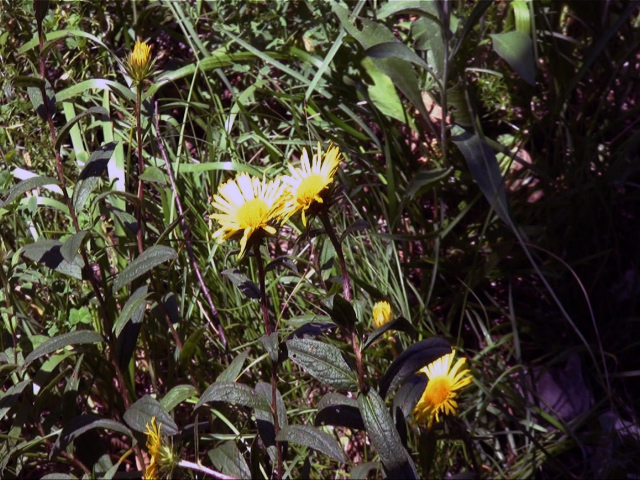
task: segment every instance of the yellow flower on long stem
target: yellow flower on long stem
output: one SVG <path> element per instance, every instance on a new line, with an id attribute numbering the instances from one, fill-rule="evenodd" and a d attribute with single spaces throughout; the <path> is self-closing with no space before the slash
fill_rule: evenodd
<path id="1" fill-rule="evenodd" d="M 291 175 L 283 176 L 282 180 L 284 184 L 286 200 L 283 210 L 283 222 L 297 212 L 301 210 L 303 223 L 306 227 L 306 212 L 315 205 L 324 203 L 325 198 L 323 198 L 328 186 L 332 183 L 342 157 L 340 150 L 337 146 L 332 146 L 323 154 L 319 141 L 317 151 L 310 162 L 308 151 L 303 149 L 300 167 L 289 166 Z"/>
<path id="2" fill-rule="evenodd" d="M 156 418 L 152 417 L 151 422 L 146 424 L 147 447 L 151 460 L 144 473 L 144 480 L 157 480 L 161 475 L 166 474 L 169 478 L 179 460 L 176 458 L 171 447 L 163 442 L 161 434 L 161 424 L 156 424 Z"/>
<path id="3" fill-rule="evenodd" d="M 392 316 L 393 314 L 391 306 L 388 301 L 380 301 L 375 304 L 373 308 L 372 315 L 372 319 L 373 325 L 376 329 L 381 327 L 387 323 L 392 320 Z"/>
<path id="4" fill-rule="evenodd" d="M 455 414 L 458 407 L 456 400 L 457 391 L 471 383 L 472 379 L 468 369 L 460 370 L 466 361 L 464 357 L 459 359 L 452 368 L 455 352 L 441 357 L 419 371 L 428 377 L 428 383 L 420 399 L 413 410 L 415 422 L 423 422 L 428 419 L 430 429 L 434 420 L 440 421 L 440 414 Z"/>
<path id="5" fill-rule="evenodd" d="M 220 213 L 210 215 L 218 221 L 220 228 L 214 233 L 214 237 L 220 242 L 234 236 L 242 234 L 240 242 L 241 249 L 239 255 L 240 259 L 244 254 L 248 242 L 254 235 L 262 233 L 275 234 L 276 230 L 270 223 L 279 220 L 282 208 L 282 186 L 279 180 L 267 182 L 242 172 L 236 179 L 230 180 L 219 187 L 218 194 L 214 195 L 212 204 Z"/>
<path id="6" fill-rule="evenodd" d="M 127 60 L 127 72 L 135 84 L 140 84 L 151 75 L 154 65 L 154 61 L 151 60 L 151 48 L 145 41 L 136 41 L 134 48 Z"/>

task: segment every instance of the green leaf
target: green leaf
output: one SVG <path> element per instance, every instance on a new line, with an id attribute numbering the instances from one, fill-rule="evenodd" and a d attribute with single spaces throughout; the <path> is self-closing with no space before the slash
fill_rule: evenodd
<path id="1" fill-rule="evenodd" d="M 55 93 L 49 81 L 45 79 L 44 84 L 44 89 L 46 97 L 46 106 L 43 98 L 41 86 L 31 86 L 27 87 L 27 93 L 32 104 L 38 115 L 45 121 L 48 119 L 47 110 L 48 108 L 49 115 L 53 116 L 56 111 L 56 98 Z"/>
<path id="2" fill-rule="evenodd" d="M 246 461 L 236 445 L 234 441 L 227 441 L 215 449 L 209 450 L 208 455 L 212 463 L 216 469 L 225 474 L 235 478 L 252 478 L 251 472 Z"/>
<path id="3" fill-rule="evenodd" d="M 43 356 L 54 352 L 65 347 L 73 345 L 99 343 L 104 341 L 103 336 L 97 332 L 89 330 L 80 330 L 60 335 L 52 338 L 42 343 L 27 356 L 22 364 L 21 369 L 25 369 L 35 360 Z"/>
<path id="4" fill-rule="evenodd" d="M 174 387 L 168 392 L 165 395 L 160 401 L 160 403 L 164 409 L 168 412 L 172 410 L 178 405 L 183 402 L 193 397 L 197 394 L 196 388 L 189 384 L 182 385 L 178 385 Z"/>
<path id="5" fill-rule="evenodd" d="M 401 122 L 406 123 L 408 118 L 401 100 L 391 79 L 376 66 L 370 58 L 364 57 L 361 64 L 373 82 L 372 85 L 367 86 L 367 91 L 373 105 L 377 108 L 384 114 Z"/>
<path id="6" fill-rule="evenodd" d="M 58 151 L 65 140 L 68 133 L 75 124 L 83 118 L 89 116 L 96 116 L 98 120 L 104 121 L 109 120 L 109 116 L 108 111 L 103 107 L 99 106 L 91 107 L 77 115 L 61 128 L 58 134 L 55 146 L 56 151 Z"/>
<path id="7" fill-rule="evenodd" d="M 276 388 L 276 399 L 278 418 L 280 427 L 284 426 L 288 424 L 287 411 L 286 406 L 280 393 Z M 271 384 L 264 382 L 258 382 L 255 389 L 258 394 L 263 396 L 267 401 L 270 406 L 272 403 L 272 389 Z M 272 411 L 270 407 L 268 411 L 267 411 L 256 409 L 256 418 L 263 419 L 273 424 Z M 267 414 L 266 416 L 260 414 L 260 413 Z"/>
<path id="8" fill-rule="evenodd" d="M 167 180 L 165 175 L 163 171 L 157 167 L 153 166 L 148 166 L 143 173 L 139 178 L 146 182 L 156 183 L 163 186 L 167 186 Z"/>
<path id="9" fill-rule="evenodd" d="M 235 268 L 222 271 L 221 274 L 227 277 L 246 297 L 254 299 L 260 299 L 261 297 L 260 290 L 258 286 L 246 276 L 239 271 L 241 270 Z"/>
<path id="10" fill-rule="evenodd" d="M 409 377 L 405 383 L 398 390 L 395 396 L 394 395 L 393 406 L 394 412 L 399 409 L 403 414 L 406 419 L 409 416 L 425 390 L 427 383 L 427 377 L 423 374 L 416 374 Z"/>
<path id="11" fill-rule="evenodd" d="M 355 480 L 366 480 L 369 478 L 369 474 L 372 470 L 376 470 L 380 468 L 380 462 L 365 462 L 367 463 L 360 464 L 351 469 L 350 474 L 350 479 Z M 379 475 L 374 475 L 374 478 L 379 478 Z"/>
<path id="12" fill-rule="evenodd" d="M 65 425 L 49 455 L 49 459 L 57 456 L 59 452 L 66 449 L 68 445 L 73 442 L 84 433 L 92 429 L 99 428 L 107 429 L 127 436 L 132 438 L 132 431 L 124 425 L 118 422 L 92 414 L 77 416 Z"/>
<path id="13" fill-rule="evenodd" d="M 410 182 L 407 188 L 403 201 L 408 201 L 413 199 L 417 196 L 423 195 L 427 191 L 434 187 L 432 185 L 450 176 L 450 175 L 453 170 L 454 169 L 450 167 L 446 169 L 433 169 L 417 172 Z"/>
<path id="14" fill-rule="evenodd" d="M 452 129 L 452 141 L 459 148 L 466 160 L 472 175 L 490 204 L 502 220 L 508 225 L 512 224 L 510 217 L 506 193 L 503 180 L 497 160 L 494 151 L 478 135 L 468 132 L 457 126 Z"/>
<path id="15" fill-rule="evenodd" d="M 185 366 L 192 361 L 201 348 L 202 342 L 202 338 L 206 331 L 206 327 L 203 326 L 195 330 L 187 339 L 183 344 L 183 348 L 180 352 L 179 363 L 181 366 Z"/>
<path id="16" fill-rule="evenodd" d="M 331 387 L 341 390 L 348 390 L 355 391 L 357 382 L 356 376 L 344 359 L 341 352 L 336 347 L 318 341 L 306 339 L 292 339 L 286 342 L 289 358 L 295 363 L 321 382 Z"/>
<path id="17" fill-rule="evenodd" d="M 106 169 L 116 147 L 118 142 L 110 142 L 100 147 L 90 155 L 87 163 L 79 174 L 79 180 L 75 187 L 73 195 L 73 200 L 74 208 L 78 211 L 84 207 L 90 195 L 95 189 L 98 184 L 98 179 Z"/>
<path id="18" fill-rule="evenodd" d="M 244 364 L 249 354 L 249 350 L 245 350 L 233 359 L 230 365 L 217 377 L 216 382 L 236 382 L 242 370 Z"/>
<path id="19" fill-rule="evenodd" d="M 374 45 L 366 50 L 364 53 L 369 57 L 382 59 L 389 58 L 397 58 L 417 65 L 425 69 L 429 68 L 428 64 L 406 45 L 397 41 L 393 41 L 391 42 L 385 42 Z"/>
<path id="20" fill-rule="evenodd" d="M 141 276 L 151 270 L 158 265 L 169 260 L 176 259 L 178 256 L 175 250 L 170 247 L 159 245 L 155 245 L 146 250 L 123 270 L 114 280 L 113 289 L 114 292 L 119 290 Z"/>
<path id="21" fill-rule="evenodd" d="M 451 353 L 452 349 L 450 343 L 446 340 L 440 337 L 436 337 L 421 341 L 413 345 L 399 355 L 392 363 L 379 383 L 379 387 L 380 395 L 385 398 L 387 394 L 401 384 L 418 370 L 446 354 Z"/>
<path id="22" fill-rule="evenodd" d="M 194 408 L 196 409 L 208 402 L 220 401 L 231 404 L 238 404 L 246 407 L 264 410 L 270 410 L 269 404 L 263 396 L 258 394 L 255 390 L 246 385 L 234 382 L 215 382 L 208 387 L 202 395 Z"/>
<path id="23" fill-rule="evenodd" d="M 358 397 L 358 401 L 367 433 L 380 458 L 385 470 L 387 478 L 394 478 L 413 479 L 418 478 L 415 467 L 409 455 L 404 447 L 383 399 L 373 389 L 366 394 L 362 394 Z"/>
<path id="24" fill-rule="evenodd" d="M 60 247 L 60 252 L 64 260 L 69 263 L 73 263 L 75 259 L 81 244 L 89 230 L 82 230 L 70 236 Z"/>
<path id="25" fill-rule="evenodd" d="M 0 421 L 2 421 L 7 413 L 16 403 L 20 401 L 22 392 L 26 386 L 28 386 L 32 381 L 31 377 L 26 379 L 6 389 L 6 391 L 0 393 L 1 396 L 0 401 Z"/>
<path id="26" fill-rule="evenodd" d="M 268 353 L 270 357 L 273 362 L 277 362 L 279 357 L 279 337 L 278 332 L 274 332 L 269 335 L 263 335 L 258 339 Z"/>
<path id="27" fill-rule="evenodd" d="M 58 180 L 53 177 L 47 177 L 37 176 L 35 177 L 26 179 L 20 182 L 11 188 L 7 197 L 4 201 L 0 201 L 0 208 L 2 208 L 9 204 L 19 196 L 35 188 L 46 185 L 58 185 Z"/>
<path id="28" fill-rule="evenodd" d="M 339 326 L 344 328 L 348 331 L 351 332 L 358 320 L 352 305 L 340 295 L 336 294 L 333 299 L 333 304 L 330 312 L 329 313 L 333 321 Z"/>
<path id="29" fill-rule="evenodd" d="M 142 320 L 146 307 L 146 300 L 148 296 L 148 285 L 143 285 L 137 289 L 129 298 L 123 307 L 117 320 L 113 326 L 113 331 L 118 338 L 129 319 L 134 323 L 138 323 Z"/>
<path id="30" fill-rule="evenodd" d="M 177 434 L 179 430 L 176 424 L 172 418 L 162 405 L 155 399 L 149 395 L 145 395 L 133 404 L 129 408 L 124 414 L 123 418 L 131 428 L 139 432 L 145 432 L 147 424 L 151 424 L 151 420 L 154 416 L 158 425 L 161 425 L 161 435 L 172 436 Z"/>
<path id="31" fill-rule="evenodd" d="M 23 247 L 23 252 L 24 256 L 45 266 L 64 274 L 78 279 L 82 279 L 82 269 L 84 265 L 82 258 L 76 256 L 73 262 L 69 262 L 65 260 L 61 252 L 62 243 L 56 240 L 43 239 Z"/>
<path id="32" fill-rule="evenodd" d="M 513 31 L 504 33 L 490 35 L 493 41 L 493 47 L 497 54 L 505 60 L 525 81 L 531 85 L 535 85 L 535 80 L 536 68 L 533 51 L 533 43 L 530 36 L 525 33 L 518 31 Z"/>
<path id="33" fill-rule="evenodd" d="M 399 317 L 383 325 L 372 332 L 366 339 L 362 347 L 363 351 L 369 347 L 373 342 L 379 338 L 386 332 L 392 330 L 405 332 L 413 337 L 417 336 L 417 332 L 411 323 L 405 317 Z"/>
<path id="34" fill-rule="evenodd" d="M 343 451 L 340 445 L 334 437 L 311 426 L 307 425 L 287 425 L 277 435 L 276 440 L 282 442 L 288 442 L 308 447 L 320 452 L 341 463 L 345 463 L 346 459 Z"/>
<path id="35" fill-rule="evenodd" d="M 356 430 L 364 430 L 364 423 L 356 400 L 334 392 L 330 392 L 322 397 L 317 407 L 318 411 L 314 421 L 315 426 L 324 425 L 340 426 Z"/>

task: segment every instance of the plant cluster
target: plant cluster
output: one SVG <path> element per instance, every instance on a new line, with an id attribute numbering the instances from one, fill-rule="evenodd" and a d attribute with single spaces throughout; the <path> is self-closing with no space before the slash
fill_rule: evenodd
<path id="1" fill-rule="evenodd" d="M 637 200 L 638 90 L 631 87 L 640 71 L 638 3 L 603 2 L 590 10 L 562 0 L 457 1 L 360 1 L 64 2 L 0 0 L 0 57 L 4 100 L 0 106 L 0 381 L 0 477 L 5 478 L 439 478 L 452 475 L 487 478 L 623 476 L 638 469 L 638 405 L 632 394 L 637 377 Z"/>

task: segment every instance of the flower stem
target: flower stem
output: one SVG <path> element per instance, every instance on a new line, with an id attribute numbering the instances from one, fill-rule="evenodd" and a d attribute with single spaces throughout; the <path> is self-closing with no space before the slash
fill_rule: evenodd
<path id="1" fill-rule="evenodd" d="M 142 82 L 137 85 L 136 105 L 135 118 L 136 123 L 137 143 L 138 171 L 138 192 L 137 190 L 138 204 L 136 210 L 136 218 L 138 225 L 136 236 L 137 240 L 138 250 L 140 254 L 144 252 L 143 237 L 143 201 L 144 195 L 142 175 L 144 171 L 144 163 L 142 153 L 142 146 L 141 112 Z"/>
<path id="2" fill-rule="evenodd" d="M 265 274 L 263 262 L 260 252 L 260 243 L 255 241 L 253 250 L 258 270 L 259 284 L 261 299 L 261 306 L 266 335 L 271 335 L 273 331 L 270 324 L 266 292 Z M 277 361 L 272 360 L 271 377 L 271 388 L 272 392 L 271 405 L 274 427 L 275 436 L 277 436 L 280 430 L 278 415 L 277 400 Z M 276 441 L 277 461 L 277 478 L 281 480 L 283 471 L 283 466 L 282 447 L 280 443 Z"/>
<path id="3" fill-rule="evenodd" d="M 342 272 L 343 284 L 343 294 L 346 301 L 351 301 L 351 297 L 350 280 L 342 248 L 333 228 L 326 212 L 321 212 L 319 216 L 322 222 L 326 232 L 336 251 Z"/>

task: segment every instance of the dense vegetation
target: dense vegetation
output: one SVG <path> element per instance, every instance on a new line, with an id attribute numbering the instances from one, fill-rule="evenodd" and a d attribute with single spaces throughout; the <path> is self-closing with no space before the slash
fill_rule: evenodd
<path id="1" fill-rule="evenodd" d="M 640 470 L 638 403 L 639 292 L 640 2 L 509 1 L 242 1 L 61 2 L 1 0 L 0 209 L 0 375 L 0 477 L 8 478 L 111 478 L 158 477 L 203 478 L 428 478 L 629 478 Z M 464 362 L 455 383 L 444 385 L 419 371 L 443 361 L 452 350 Z M 272 210 L 243 211 L 225 202 L 236 183 L 245 184 Z M 423 406 L 428 385 L 458 396 L 437 416 Z M 304 159 L 323 163 L 325 170 L 304 171 Z M 314 194 L 301 203 L 301 183 Z M 258 222 L 251 229 L 234 217 Z"/>

